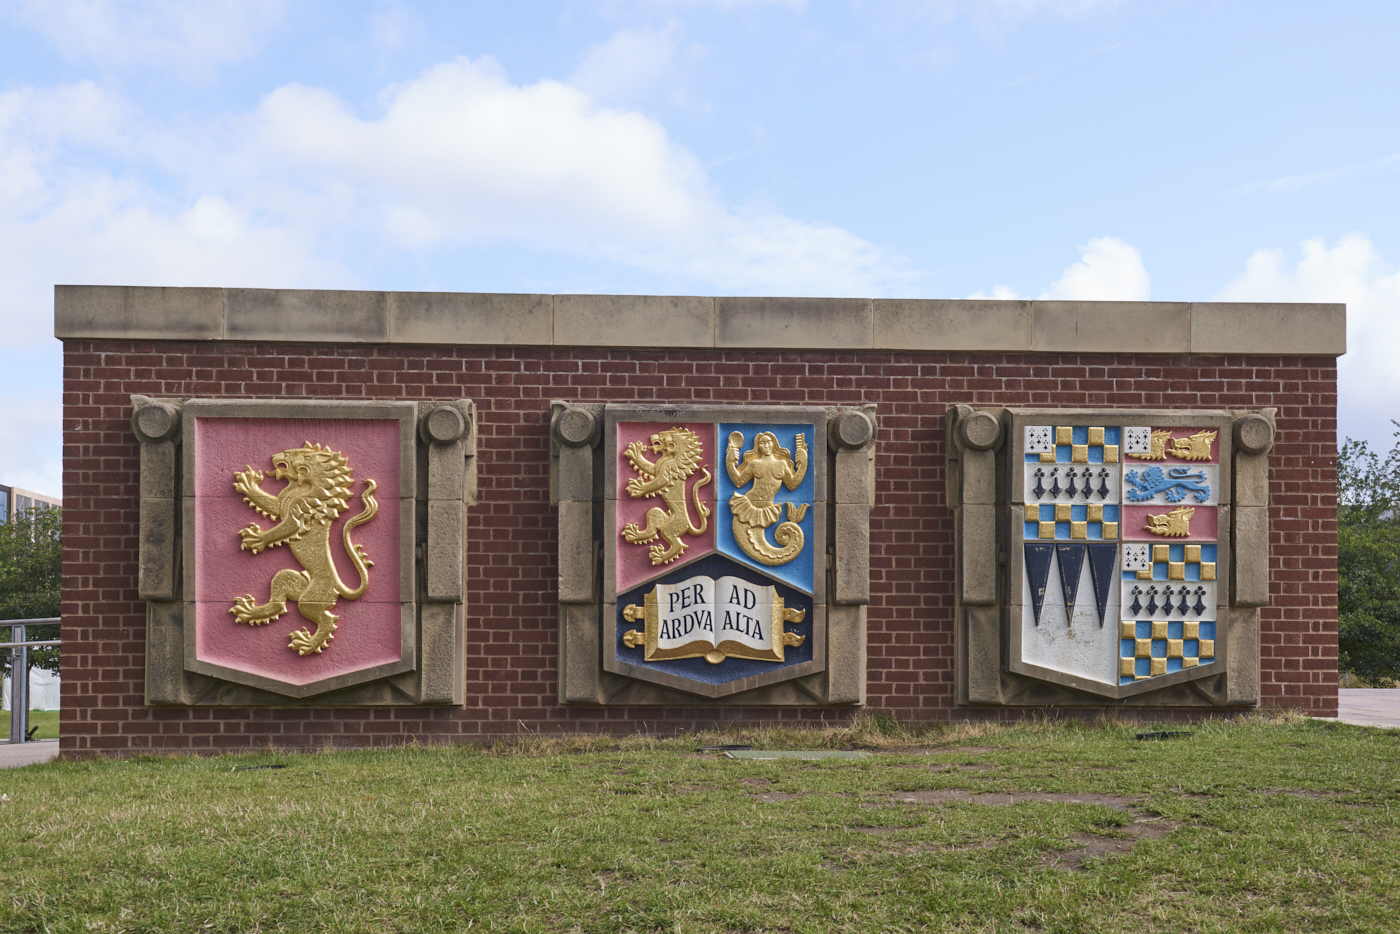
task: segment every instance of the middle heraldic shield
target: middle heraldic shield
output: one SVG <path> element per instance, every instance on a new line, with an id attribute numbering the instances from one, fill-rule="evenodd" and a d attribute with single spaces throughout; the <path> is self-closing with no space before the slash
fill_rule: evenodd
<path id="1" fill-rule="evenodd" d="M 604 616 L 606 669 L 712 697 L 810 673 L 819 648 L 815 625 L 825 609 L 823 573 L 825 426 L 821 418 L 803 413 L 790 420 L 730 418 L 733 413 L 720 410 L 678 411 L 672 420 L 609 420 L 606 455 L 612 457 L 608 531 L 605 542 L 609 600 Z"/>

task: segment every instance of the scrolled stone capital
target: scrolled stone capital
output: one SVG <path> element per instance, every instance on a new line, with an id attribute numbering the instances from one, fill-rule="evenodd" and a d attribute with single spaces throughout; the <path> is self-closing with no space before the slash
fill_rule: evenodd
<path id="1" fill-rule="evenodd" d="M 1273 423 L 1263 415 L 1252 413 L 1236 419 L 1233 425 L 1233 437 L 1236 448 L 1247 455 L 1264 455 L 1271 447 L 1274 441 L 1275 431 Z"/>
<path id="2" fill-rule="evenodd" d="M 134 409 L 131 422 L 133 431 L 141 442 L 156 443 L 173 440 L 179 435 L 181 424 L 181 413 L 178 405 L 144 396 L 131 396 Z"/>
<path id="3" fill-rule="evenodd" d="M 840 413 L 831 418 L 828 424 L 828 434 L 832 447 L 838 450 L 853 450 L 865 447 L 874 438 L 875 426 L 873 419 L 863 412 L 851 410 Z"/>
<path id="4" fill-rule="evenodd" d="M 581 447 L 590 443 L 595 437 L 597 430 L 597 420 L 593 413 L 582 407 L 566 407 L 558 414 L 554 424 L 554 434 L 559 443 L 571 447 Z"/>
<path id="5" fill-rule="evenodd" d="M 460 439 L 467 431 L 469 427 L 467 417 L 455 406 L 447 405 L 434 408 L 424 416 L 421 423 L 422 433 L 426 441 L 442 444 L 450 444 Z"/>
<path id="6" fill-rule="evenodd" d="M 993 414 L 983 411 L 976 411 L 959 420 L 957 430 L 960 442 L 967 448 L 977 451 L 988 451 L 998 446 L 1002 437 L 1002 426 L 1000 420 Z"/>

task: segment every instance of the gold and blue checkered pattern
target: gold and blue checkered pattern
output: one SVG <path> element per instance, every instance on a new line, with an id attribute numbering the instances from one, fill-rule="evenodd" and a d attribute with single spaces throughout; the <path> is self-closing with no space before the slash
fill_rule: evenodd
<path id="1" fill-rule="evenodd" d="M 1120 630 L 1120 684 L 1132 683 L 1179 671 L 1213 663 L 1215 655 L 1215 621 L 1155 621 L 1123 621 Z"/>
<path id="2" fill-rule="evenodd" d="M 1071 463 L 1078 464 L 1099 463 L 1108 464 L 1119 463 L 1121 434 L 1122 429 L 1118 427 L 1056 426 L 1054 430 L 1054 448 L 1037 456 L 1028 455 L 1027 460 L 1037 459 L 1041 463 Z"/>
<path id="3" fill-rule="evenodd" d="M 1037 540 L 1056 540 L 1115 541 L 1119 540 L 1119 505 L 1095 503 L 1086 504 L 1049 503 L 1027 506 L 1025 538 Z"/>
<path id="4" fill-rule="evenodd" d="M 1151 557 L 1152 567 L 1135 573 L 1136 580 L 1199 581 L 1216 581 L 1216 544 L 1203 545 L 1197 544 L 1179 545 L 1153 544 Z"/>

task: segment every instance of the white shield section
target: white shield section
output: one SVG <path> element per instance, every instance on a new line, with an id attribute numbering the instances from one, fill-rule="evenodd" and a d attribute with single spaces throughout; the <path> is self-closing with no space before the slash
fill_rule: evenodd
<path id="1" fill-rule="evenodd" d="M 1028 575 L 1022 574 L 1022 655 L 1025 662 L 1111 686 L 1118 685 L 1119 655 L 1119 621 L 1118 601 L 1119 589 L 1115 584 L 1120 569 L 1115 561 L 1102 625 L 1097 611 L 1089 562 L 1084 561 L 1072 619 L 1067 617 L 1060 577 L 1058 553 L 1052 560 L 1045 601 L 1037 627 L 1032 607 Z"/>

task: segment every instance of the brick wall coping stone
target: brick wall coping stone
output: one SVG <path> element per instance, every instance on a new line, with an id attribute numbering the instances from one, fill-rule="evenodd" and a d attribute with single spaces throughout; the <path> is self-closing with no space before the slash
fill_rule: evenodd
<path id="1" fill-rule="evenodd" d="M 1339 356 L 1347 352 L 1344 303 L 1265 303 L 866 299 L 400 292 L 58 285 L 55 289 L 55 336 L 61 339 L 207 340 L 477 346 L 924 352 L 1006 352 Z"/>

